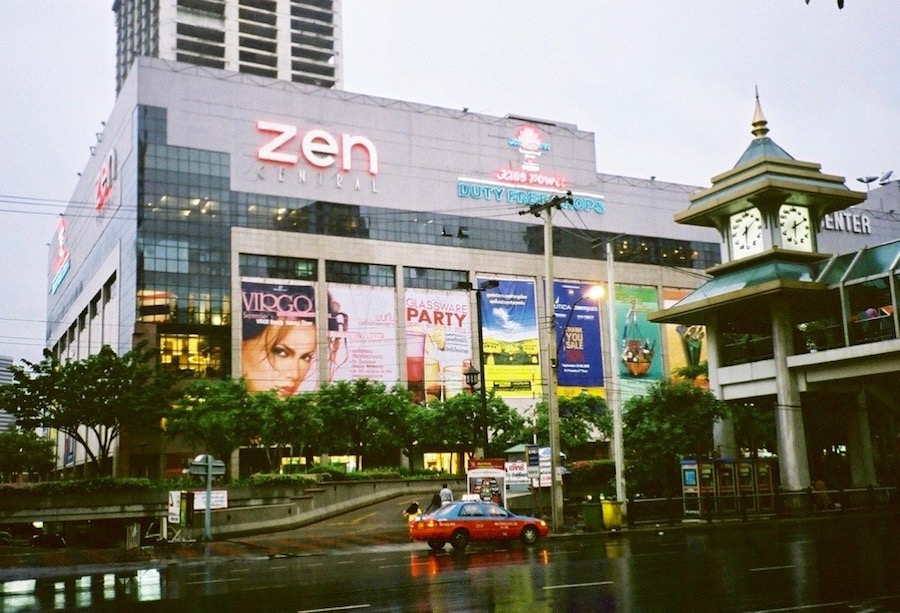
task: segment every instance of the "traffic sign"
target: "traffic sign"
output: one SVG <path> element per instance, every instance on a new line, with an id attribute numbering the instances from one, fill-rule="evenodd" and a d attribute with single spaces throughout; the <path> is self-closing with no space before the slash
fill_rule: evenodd
<path id="1" fill-rule="evenodd" d="M 198 456 L 191 461 L 187 472 L 191 475 L 202 476 L 209 474 L 213 476 L 225 475 L 225 465 L 223 461 L 219 460 L 214 460 L 209 455 L 204 454 Z"/>

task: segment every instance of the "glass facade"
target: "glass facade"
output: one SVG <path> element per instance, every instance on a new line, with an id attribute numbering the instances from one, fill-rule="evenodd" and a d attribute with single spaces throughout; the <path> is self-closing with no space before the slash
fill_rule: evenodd
<path id="1" fill-rule="evenodd" d="M 230 236 L 231 226 L 313 234 L 540 255 L 543 251 L 543 226 L 430 212 L 405 211 L 230 191 L 230 154 L 166 145 L 167 110 L 163 108 L 142 106 L 137 108 L 138 160 L 137 320 L 157 324 L 160 337 L 197 360 L 203 346 L 222 348 L 222 339 L 229 338 L 231 305 Z M 595 247 L 612 239 L 617 261 L 705 269 L 719 262 L 719 244 L 616 234 L 556 227 L 554 231 L 554 251 L 557 256 L 597 260 L 605 258 L 605 250 Z M 316 261 L 254 254 L 240 254 L 239 269 L 242 276 L 311 280 L 317 279 Z M 326 262 L 327 281 L 391 287 L 395 285 L 395 267 L 372 263 Z M 468 272 L 407 267 L 403 271 L 406 288 L 455 289 L 468 280 Z M 192 372 L 228 372 L 225 358 L 214 357 L 210 365 Z"/>

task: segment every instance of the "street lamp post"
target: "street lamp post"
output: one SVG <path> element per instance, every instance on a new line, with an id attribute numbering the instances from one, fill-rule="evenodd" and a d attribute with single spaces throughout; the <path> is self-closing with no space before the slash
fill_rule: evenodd
<path id="1" fill-rule="evenodd" d="M 467 384 L 474 388 L 476 375 L 480 384 L 481 422 L 482 451 L 481 458 L 486 453 L 488 444 L 488 433 L 487 402 L 485 376 L 484 351 L 482 323 L 483 319 L 481 293 L 486 290 L 493 289 L 499 286 L 499 280 L 487 280 L 476 286 L 468 282 L 459 282 L 458 288 L 475 292 L 476 306 L 478 345 L 477 349 L 478 357 L 478 371 L 474 372 L 471 366 L 465 375 Z"/>

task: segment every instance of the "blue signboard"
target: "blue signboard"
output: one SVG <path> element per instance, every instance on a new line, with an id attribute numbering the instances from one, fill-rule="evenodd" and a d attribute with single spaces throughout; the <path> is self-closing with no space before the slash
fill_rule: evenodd
<path id="1" fill-rule="evenodd" d="M 592 285 L 575 282 L 555 281 L 554 286 L 554 306 L 558 362 L 557 377 L 559 386 L 587 388 L 603 387 L 603 372 L 600 315 L 598 302 L 586 296 Z"/>

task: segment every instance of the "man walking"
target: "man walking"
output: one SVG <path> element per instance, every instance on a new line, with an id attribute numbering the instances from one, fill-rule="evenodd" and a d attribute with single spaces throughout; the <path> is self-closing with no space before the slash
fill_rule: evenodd
<path id="1" fill-rule="evenodd" d="M 446 505 L 453 502 L 453 495 L 451 491 L 446 483 L 444 483 L 439 493 L 440 498 L 442 506 Z"/>

